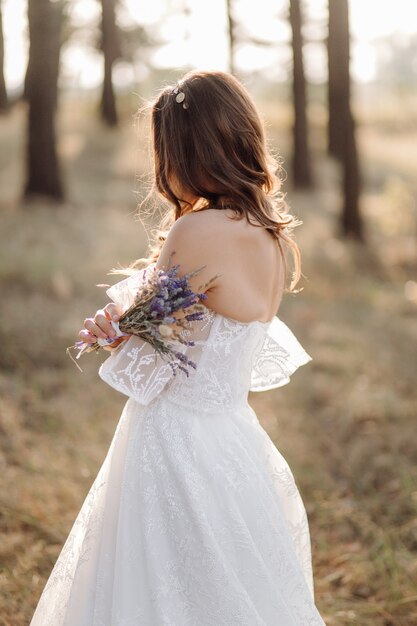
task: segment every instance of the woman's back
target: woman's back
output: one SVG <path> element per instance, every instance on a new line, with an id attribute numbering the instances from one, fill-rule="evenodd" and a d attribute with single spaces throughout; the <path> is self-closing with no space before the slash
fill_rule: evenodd
<path id="1" fill-rule="evenodd" d="M 284 283 L 284 266 L 277 239 L 264 228 L 250 224 L 245 218 L 233 219 L 235 213 L 231 210 L 204 209 L 186 214 L 174 223 L 169 233 L 158 260 L 157 267 L 167 266 L 171 255 L 175 251 L 174 262 L 180 264 L 182 272 L 188 272 L 203 266 L 202 270 L 193 280 L 196 288 L 217 276 L 207 291 L 206 306 L 222 315 L 243 322 L 258 320 L 264 322 L 269 321 L 278 310 L 283 295 Z"/>

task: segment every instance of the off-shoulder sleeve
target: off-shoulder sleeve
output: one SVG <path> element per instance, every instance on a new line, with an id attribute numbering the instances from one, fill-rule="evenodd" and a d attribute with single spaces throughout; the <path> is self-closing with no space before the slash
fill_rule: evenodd
<path id="1" fill-rule="evenodd" d="M 177 369 L 175 374 L 170 364 L 147 342 L 136 336 L 132 335 L 121 343 L 100 366 L 98 373 L 101 379 L 116 390 L 134 399 L 142 405 L 147 405 L 155 399 L 164 389 L 174 375 L 185 377 L 185 373 Z M 209 320 L 207 315 L 202 319 L 191 322 L 190 329 L 181 331 L 184 339 L 195 342 L 195 346 L 187 346 L 178 341 L 174 341 L 176 351 L 187 356 L 194 362 L 198 361 L 201 341 L 205 339 L 209 331 Z M 123 280 L 106 290 L 107 295 L 124 310 L 131 305 L 144 277 L 146 268 Z M 181 363 L 175 359 L 174 368 Z"/>
<path id="2" fill-rule="evenodd" d="M 110 299 L 121 307 L 124 312 L 134 302 L 135 296 L 141 285 L 146 278 L 147 272 L 152 271 L 156 263 L 152 263 L 146 267 L 139 270 L 130 276 L 116 283 L 107 289 L 106 293 Z"/>
<path id="3" fill-rule="evenodd" d="M 276 316 L 272 321 L 268 328 L 262 347 L 255 360 L 251 374 L 251 391 L 265 391 L 282 386 L 290 382 L 290 376 L 301 366 L 312 360 L 312 357 L 306 352 L 288 326 Z"/>
<path id="4" fill-rule="evenodd" d="M 121 393 L 134 399 L 142 405 L 147 405 L 161 393 L 174 374 L 172 369 L 168 362 L 161 357 L 151 345 L 140 338 L 133 335 L 126 340 L 101 364 L 98 373 L 102 380 Z M 185 353 L 186 346 L 178 342 L 176 348 L 178 352 Z M 185 375 L 180 371 L 175 375 Z"/>

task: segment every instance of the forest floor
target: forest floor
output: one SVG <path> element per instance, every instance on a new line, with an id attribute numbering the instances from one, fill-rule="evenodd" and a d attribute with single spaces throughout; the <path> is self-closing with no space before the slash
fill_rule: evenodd
<path id="1" fill-rule="evenodd" d="M 288 191 L 287 199 L 293 212 L 305 223 L 295 231 L 303 256 L 302 293 L 285 296 L 279 313 L 314 360 L 292 376 L 291 385 L 250 398 L 262 424 L 292 468 L 308 511 L 312 541 L 316 602 L 328 626 L 411 626 L 417 623 L 417 384 L 417 308 L 416 163 L 412 156 L 417 137 L 417 129 L 393 129 L 379 121 L 377 125 L 368 121 L 358 129 L 364 177 L 362 204 L 368 235 L 367 248 L 337 238 L 336 229 L 340 204 L 339 173 L 334 164 L 324 157 L 323 127 L 312 128 L 316 190 L 303 192 Z M 69 200 L 60 206 L 43 202 L 24 203 L 17 200 L 23 181 L 24 111 L 17 107 L 8 118 L 0 118 L 0 142 L 2 146 L 0 216 L 1 351 L 0 356 L 0 622 L 5 626 L 26 626 L 54 562 L 107 451 L 125 400 L 97 378 L 97 370 L 102 358 L 95 354 L 83 357 L 81 374 L 64 350 L 75 342 L 83 320 L 106 301 L 96 284 L 116 282 L 106 271 L 144 255 L 147 240 L 142 224 L 135 219 L 137 192 L 143 195 L 147 148 L 128 114 L 120 130 L 104 130 L 89 103 L 63 106 L 59 124 L 61 149 Z M 271 117 L 270 136 L 283 155 L 289 152 L 287 117 Z"/>

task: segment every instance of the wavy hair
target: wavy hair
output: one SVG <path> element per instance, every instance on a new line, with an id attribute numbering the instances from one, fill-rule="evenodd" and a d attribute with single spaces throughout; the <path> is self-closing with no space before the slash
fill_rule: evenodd
<path id="1" fill-rule="evenodd" d="M 281 191 L 281 165 L 268 149 L 263 125 L 254 103 L 246 89 L 233 75 L 217 71 L 190 71 L 176 85 L 164 87 L 151 105 L 151 126 L 153 145 L 154 177 L 151 195 L 156 189 L 173 207 L 164 216 L 149 247 L 148 256 L 134 261 L 128 268 L 114 269 L 110 273 L 130 274 L 139 267 L 156 261 L 172 224 L 183 215 L 194 210 L 215 209 L 233 209 L 233 219 L 245 219 L 254 226 L 264 228 L 277 239 L 284 264 L 286 277 L 288 268 L 283 243 L 292 251 L 294 270 L 289 288 L 285 286 L 285 291 L 294 292 L 301 275 L 301 254 L 291 230 L 303 222 L 289 213 L 289 208 Z M 179 182 L 181 190 L 186 190 L 199 199 L 194 207 L 176 195 L 172 186 L 174 180 Z M 177 97 L 180 91 L 184 96 Z"/>

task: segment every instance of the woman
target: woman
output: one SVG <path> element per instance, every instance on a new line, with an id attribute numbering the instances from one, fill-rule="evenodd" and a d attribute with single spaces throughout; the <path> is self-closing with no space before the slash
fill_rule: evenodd
<path id="1" fill-rule="evenodd" d="M 129 396 L 105 460 L 77 518 L 40 599 L 31 626 L 245 626 L 311 626 L 324 624 L 314 602 L 309 529 L 305 509 L 289 466 L 273 444 L 248 403 L 248 392 L 281 387 L 298 367 L 311 359 L 289 329 L 275 314 L 286 289 L 286 252 L 293 251 L 296 269 L 291 286 L 292 291 L 300 276 L 300 253 L 289 231 L 299 223 L 287 212 L 275 173 L 277 165 L 267 151 L 262 124 L 249 94 L 234 77 L 220 72 L 191 72 L 175 87 L 166 87 L 153 104 L 152 119 L 156 189 L 174 206 L 166 233 L 161 233 L 146 262 L 149 267 L 167 268 L 173 252 L 183 274 L 204 267 L 191 281 L 193 288 L 207 293 L 205 316 L 192 324 L 190 354 L 197 367 L 188 377 L 175 375 L 149 344 L 134 336 L 113 341 L 111 353 L 101 366 L 98 374 L 110 385 Z M 115 336 L 111 321 L 131 303 L 144 273 L 134 264 L 125 271 L 129 276 L 106 291 L 113 301 L 86 320 L 80 336 L 85 342 Z"/>

